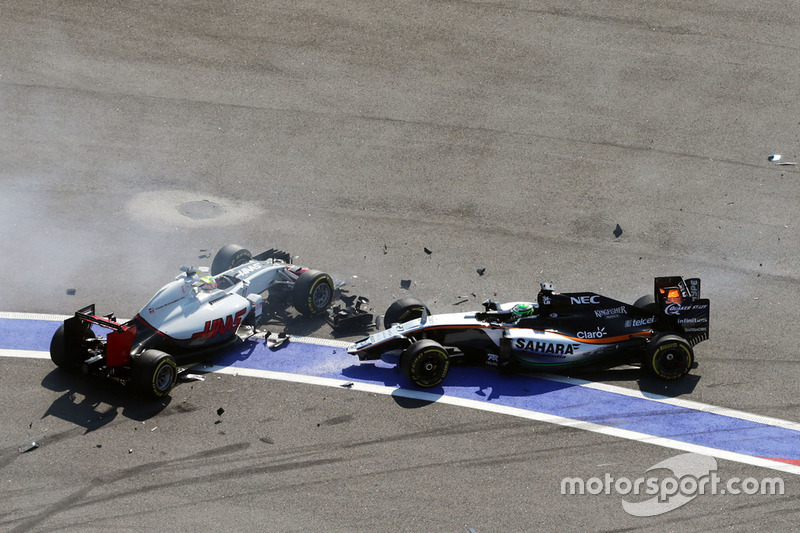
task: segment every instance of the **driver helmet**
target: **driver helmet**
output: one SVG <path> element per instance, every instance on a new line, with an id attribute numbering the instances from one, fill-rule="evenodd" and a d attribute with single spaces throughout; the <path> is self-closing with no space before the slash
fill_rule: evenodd
<path id="1" fill-rule="evenodd" d="M 514 306 L 511 310 L 513 315 L 519 318 L 533 316 L 536 314 L 536 308 L 534 304 L 528 303 L 519 303 Z"/>
<path id="2" fill-rule="evenodd" d="M 217 288 L 217 283 L 213 276 L 205 276 L 200 278 L 201 285 L 201 289 L 205 291 L 210 291 Z"/>

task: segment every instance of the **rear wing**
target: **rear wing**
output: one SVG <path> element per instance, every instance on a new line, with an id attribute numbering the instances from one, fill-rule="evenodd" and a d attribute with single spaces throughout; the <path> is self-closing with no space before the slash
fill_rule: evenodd
<path id="1" fill-rule="evenodd" d="M 699 278 L 689 278 L 685 280 L 677 275 L 668 277 L 656 277 L 654 283 L 654 296 L 661 320 L 668 328 L 680 333 L 694 346 L 698 343 L 709 338 L 710 304 L 708 299 L 701 298 L 701 283 Z"/>
<path id="2" fill-rule="evenodd" d="M 64 320 L 64 330 L 65 338 L 70 345 L 80 345 L 85 337 L 86 330 L 90 328 L 92 324 L 111 330 L 106 336 L 105 365 L 110 366 L 120 366 L 128 364 L 130 357 L 130 352 L 137 330 L 135 325 L 119 323 L 113 314 L 98 316 L 95 309 L 95 304 L 91 304 L 75 312 L 74 316 Z"/>

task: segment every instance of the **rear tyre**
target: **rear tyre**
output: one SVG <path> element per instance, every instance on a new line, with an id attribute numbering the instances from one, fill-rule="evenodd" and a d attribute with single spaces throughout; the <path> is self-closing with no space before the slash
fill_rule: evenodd
<path id="1" fill-rule="evenodd" d="M 85 358 L 85 354 L 84 343 L 88 340 L 95 339 L 95 334 L 87 324 L 81 338 L 76 339 L 72 339 L 68 341 L 65 334 L 65 328 L 63 323 L 55 332 L 51 340 L 50 347 L 50 353 L 51 359 L 56 366 L 69 372 L 78 372 Z"/>
<path id="2" fill-rule="evenodd" d="M 637 299 L 633 306 L 654 315 L 658 313 L 658 310 L 654 295 L 648 294 Z"/>
<path id="3" fill-rule="evenodd" d="M 306 270 L 300 276 L 295 283 L 292 292 L 292 304 L 295 309 L 303 315 L 309 317 L 315 317 L 327 312 L 333 302 L 334 288 L 334 284 L 330 275 L 316 270 Z"/>
<path id="4" fill-rule="evenodd" d="M 665 333 L 661 333 L 650 341 L 643 364 L 643 368 L 650 373 L 661 379 L 668 380 L 675 380 L 687 375 L 694 363 L 693 349 L 686 340 L 678 335 Z"/>
<path id="5" fill-rule="evenodd" d="M 383 323 L 384 327 L 388 328 L 397 323 L 404 323 L 422 317 L 424 311 L 429 314 L 429 311 L 423 302 L 413 297 L 406 297 L 397 300 L 389 306 L 384 316 Z"/>
<path id="6" fill-rule="evenodd" d="M 211 268 L 211 274 L 216 275 L 246 263 L 252 259 L 252 255 L 250 251 L 238 245 L 233 244 L 229 244 L 220 249 L 214 258 Z"/>
<path id="7" fill-rule="evenodd" d="M 150 349 L 144 351 L 132 364 L 132 385 L 137 392 L 147 398 L 156 399 L 167 397 L 177 382 L 177 366 L 174 360 L 169 354 L 156 350 Z"/>
<path id="8" fill-rule="evenodd" d="M 449 369 L 449 358 L 445 349 L 438 343 L 429 339 L 424 339 L 415 342 L 403 352 L 400 358 L 400 366 L 404 374 L 410 382 L 420 387 L 429 388 L 440 384 L 446 376 Z"/>

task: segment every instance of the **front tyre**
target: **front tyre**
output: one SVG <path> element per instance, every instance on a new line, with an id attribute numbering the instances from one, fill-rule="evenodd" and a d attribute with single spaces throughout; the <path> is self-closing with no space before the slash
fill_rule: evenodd
<path id="1" fill-rule="evenodd" d="M 383 324 L 386 329 L 397 323 L 404 323 L 414 319 L 422 318 L 424 312 L 429 314 L 429 311 L 423 302 L 413 297 L 404 297 L 391 304 L 384 315 Z"/>
<path id="2" fill-rule="evenodd" d="M 661 333 L 653 338 L 649 343 L 643 364 L 643 369 L 661 379 L 668 380 L 675 380 L 687 375 L 694 363 L 694 356 L 692 347 L 686 340 L 678 335 L 665 333 Z"/>
<path id="3" fill-rule="evenodd" d="M 419 387 L 428 388 L 438 385 L 444 380 L 449 369 L 449 358 L 445 349 L 438 343 L 429 339 L 424 339 L 415 342 L 403 352 L 400 358 L 400 366 L 407 379 Z"/>
<path id="4" fill-rule="evenodd" d="M 147 398 L 158 399 L 168 396 L 171 391 L 175 386 L 177 381 L 177 366 L 174 360 L 169 354 L 156 350 L 150 349 L 145 351 L 132 363 L 132 385 L 137 392 Z"/>
<path id="5" fill-rule="evenodd" d="M 216 275 L 246 263 L 252 259 L 252 255 L 250 251 L 238 245 L 232 244 L 228 244 L 219 250 L 215 256 L 211 268 L 211 274 Z"/>
<path id="6" fill-rule="evenodd" d="M 81 366 L 86 357 L 85 343 L 94 339 L 95 335 L 87 324 L 78 338 L 68 339 L 65 334 L 65 328 L 63 323 L 55 332 L 51 340 L 50 347 L 50 356 L 54 364 L 60 368 L 69 372 L 78 372 L 81 368 Z"/>
<path id="7" fill-rule="evenodd" d="M 305 270 L 295 282 L 291 297 L 293 307 L 301 314 L 308 317 L 315 317 L 326 313 L 333 301 L 334 291 L 334 284 L 330 275 L 316 270 Z"/>

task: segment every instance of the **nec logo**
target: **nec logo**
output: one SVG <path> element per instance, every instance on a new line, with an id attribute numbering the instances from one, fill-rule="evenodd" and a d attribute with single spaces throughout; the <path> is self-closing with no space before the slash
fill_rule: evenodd
<path id="1" fill-rule="evenodd" d="M 571 304 L 575 305 L 594 304 L 599 304 L 599 295 L 593 295 L 591 296 L 574 296 L 570 297 Z"/>
<path id="2" fill-rule="evenodd" d="M 221 335 L 225 335 L 229 333 L 235 332 L 241 323 L 244 315 L 248 309 L 242 309 L 234 315 L 230 315 L 224 318 L 218 318 L 211 321 L 206 321 L 204 330 L 193 334 L 191 338 L 206 340 Z"/>

